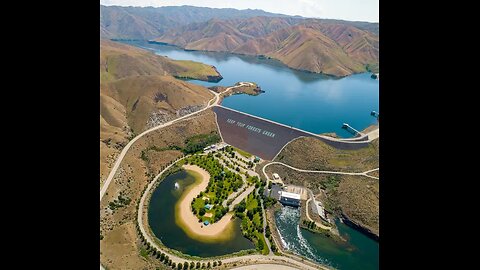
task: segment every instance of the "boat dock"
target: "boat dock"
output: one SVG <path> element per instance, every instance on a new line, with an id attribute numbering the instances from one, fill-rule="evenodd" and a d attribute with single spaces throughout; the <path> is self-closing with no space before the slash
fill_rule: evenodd
<path id="1" fill-rule="evenodd" d="M 362 135 L 362 133 L 357 130 L 349 125 L 350 124 L 344 123 L 343 122 L 342 128 L 345 129 L 350 132 L 354 135 Z"/>

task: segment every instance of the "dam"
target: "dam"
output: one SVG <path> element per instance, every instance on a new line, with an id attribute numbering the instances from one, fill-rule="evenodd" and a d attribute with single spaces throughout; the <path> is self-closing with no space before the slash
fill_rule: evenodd
<path id="1" fill-rule="evenodd" d="M 288 142 L 299 137 L 313 137 L 323 141 L 333 147 L 341 149 L 359 149 L 367 146 L 369 142 L 367 136 L 351 139 L 347 139 L 343 140 L 320 135 L 305 131 L 266 119 L 241 112 L 218 105 L 211 107 L 216 116 L 217 122 L 223 141 L 266 160 L 273 160 L 276 156 Z"/>

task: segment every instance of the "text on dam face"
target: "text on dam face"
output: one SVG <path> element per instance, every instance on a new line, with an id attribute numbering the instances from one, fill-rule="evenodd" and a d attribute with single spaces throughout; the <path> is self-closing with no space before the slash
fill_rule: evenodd
<path id="1" fill-rule="evenodd" d="M 244 124 L 246 123 L 239 122 L 235 120 L 229 118 L 228 120 L 227 118 L 227 123 L 231 124 L 235 124 L 239 127 L 243 127 L 253 132 L 256 132 L 266 136 L 274 138 L 275 137 L 275 133 L 265 130 L 263 130 L 260 128 L 249 125 Z"/>

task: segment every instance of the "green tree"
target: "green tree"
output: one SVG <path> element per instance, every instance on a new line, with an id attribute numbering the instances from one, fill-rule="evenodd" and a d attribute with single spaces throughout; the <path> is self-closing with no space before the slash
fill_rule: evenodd
<path id="1" fill-rule="evenodd" d="M 219 267 L 220 266 L 222 265 L 222 261 L 219 260 L 218 263 Z"/>
<path id="2" fill-rule="evenodd" d="M 185 261 L 183 265 L 183 269 L 185 270 L 188 269 L 189 265 L 188 262 Z"/>
<path id="3" fill-rule="evenodd" d="M 213 267 L 216 267 L 217 266 L 217 262 L 215 260 L 213 263 Z"/>
<path id="4" fill-rule="evenodd" d="M 259 240 L 258 241 L 257 247 L 259 251 L 260 249 L 260 251 L 263 250 L 264 246 L 264 245 L 263 241 Z"/>
<path id="5" fill-rule="evenodd" d="M 194 269 L 195 267 L 195 263 L 192 261 L 190 264 L 190 269 Z"/>
<path id="6" fill-rule="evenodd" d="M 198 262 L 197 261 L 196 266 L 197 269 L 200 268 L 200 262 Z"/>
<path id="7" fill-rule="evenodd" d="M 210 268 L 211 267 L 211 263 L 209 261 L 207 264 L 207 268 Z"/>

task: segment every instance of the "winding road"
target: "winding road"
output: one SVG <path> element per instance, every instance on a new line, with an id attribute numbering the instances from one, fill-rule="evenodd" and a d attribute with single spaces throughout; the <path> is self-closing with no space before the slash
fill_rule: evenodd
<path id="1" fill-rule="evenodd" d="M 240 82 L 238 85 L 229 87 L 220 93 L 209 91 L 215 95 L 211 100 L 209 100 L 206 107 L 200 110 L 183 116 L 145 131 L 133 138 L 123 149 L 119 155 L 106 180 L 100 190 L 100 202 L 104 196 L 120 165 L 131 146 L 139 139 L 150 132 L 166 127 L 190 117 L 218 104 L 220 95 L 232 89 L 246 85 L 251 85 L 251 83 L 245 82 Z M 244 262 L 246 263 L 254 261 L 266 263 L 286 263 L 294 265 L 300 269 L 329 269 L 325 267 L 299 258 L 288 256 L 276 256 L 271 253 L 268 255 L 249 255 L 237 257 L 233 257 L 222 259 L 223 263 L 229 263 L 233 262 L 240 263 Z M 174 262 L 185 262 L 186 260 L 177 256 L 157 245 L 146 232 L 143 225 L 143 215 L 146 196 L 160 176 L 174 164 L 174 163 L 165 168 L 165 169 L 156 176 L 154 180 L 150 182 L 140 200 L 140 206 L 137 215 L 139 227 L 143 236 L 150 244 L 152 246 L 168 255 Z M 100 263 L 100 270 L 105 268 Z"/>
<path id="2" fill-rule="evenodd" d="M 101 201 L 117 171 L 126 154 L 132 145 L 139 139 L 145 135 L 151 132 L 171 125 L 187 118 L 198 113 L 202 112 L 215 105 L 219 102 L 219 98 L 221 94 L 232 89 L 247 85 L 251 85 L 251 83 L 244 82 L 240 82 L 238 85 L 226 88 L 222 93 L 217 93 L 210 90 L 210 92 L 214 94 L 214 97 L 208 102 L 206 107 L 202 109 L 175 119 L 160 125 L 147 130 L 138 135 L 129 142 L 123 149 L 118 157 L 107 178 L 100 191 L 100 201 Z"/>
<path id="3" fill-rule="evenodd" d="M 215 96 L 209 100 L 206 107 L 195 112 L 183 116 L 147 130 L 138 135 L 134 138 L 123 148 L 103 185 L 100 190 L 100 201 L 101 201 L 115 176 L 124 158 L 128 151 L 135 142 L 146 134 L 182 121 L 192 116 L 200 113 L 214 106 L 218 106 L 220 99 L 220 95 L 232 89 L 252 84 L 247 82 L 241 82 L 237 85 L 226 88 L 223 92 L 219 93 L 209 91 Z M 272 253 L 269 245 L 270 255 L 249 255 L 237 257 L 233 257 L 222 259 L 222 263 L 246 263 L 250 262 L 265 263 L 285 263 L 296 266 L 300 269 L 329 269 L 329 268 L 289 254 L 284 254 L 284 256 L 277 256 Z M 145 231 L 143 222 L 144 206 L 147 195 L 159 177 L 174 164 L 168 166 L 161 172 L 148 185 L 140 200 L 140 206 L 138 212 L 138 223 L 142 234 L 146 240 L 152 246 L 168 255 L 175 263 L 188 261 L 175 255 L 161 247 L 151 239 L 150 235 Z M 262 171 L 266 178 L 268 183 L 269 179 L 265 171 L 266 167 L 272 164 L 279 164 L 301 172 L 308 172 L 334 174 L 355 175 L 360 175 L 376 179 L 379 178 L 367 174 L 377 170 L 378 168 L 364 172 L 358 173 L 347 172 L 325 171 L 302 170 L 280 162 L 271 162 L 263 167 Z M 378 137 L 378 130 L 373 132 L 373 136 L 368 139 L 372 140 L 374 137 Z M 102 264 L 99 269 L 103 269 Z M 208 258 L 203 261 L 208 261 Z"/>
<path id="4" fill-rule="evenodd" d="M 369 175 L 368 174 L 368 173 L 379 170 L 379 168 L 377 168 L 363 172 L 350 172 L 332 171 L 312 170 L 306 170 L 297 168 L 281 162 L 271 162 L 267 164 L 262 168 L 263 175 L 267 178 L 268 182 L 270 180 L 267 175 L 265 171 L 266 167 L 276 164 L 281 165 L 286 167 L 300 172 L 317 173 L 332 174 L 349 175 L 364 176 L 378 180 L 380 178 Z"/>
<path id="5" fill-rule="evenodd" d="M 265 262 L 276 263 L 287 263 L 291 265 L 295 265 L 299 269 L 330 269 L 325 267 L 291 255 L 283 256 L 277 256 L 272 253 L 268 255 L 247 255 L 243 256 L 226 258 L 221 260 L 224 264 L 229 263 L 246 263 L 254 261 L 265 263 Z M 169 256 L 170 259 L 177 264 L 192 261 L 192 259 L 185 259 L 175 255 L 159 245 L 154 241 L 146 231 L 143 222 L 143 216 L 147 210 L 144 207 L 147 196 L 161 175 L 173 166 L 176 162 L 168 166 L 157 175 L 148 185 L 141 198 L 137 215 L 137 219 L 140 230 L 146 241 L 153 247 Z M 210 261 L 213 259 L 205 259 L 201 261 Z M 186 158 L 184 157 L 178 160 Z"/>

